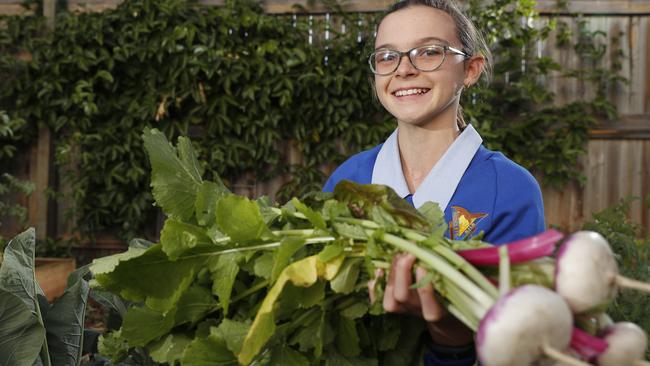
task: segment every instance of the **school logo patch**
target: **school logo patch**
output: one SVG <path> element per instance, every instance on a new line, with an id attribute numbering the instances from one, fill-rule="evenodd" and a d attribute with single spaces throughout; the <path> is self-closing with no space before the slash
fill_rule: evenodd
<path id="1" fill-rule="evenodd" d="M 449 223 L 449 228 L 450 238 L 453 240 L 462 240 L 470 238 L 474 233 L 476 231 L 477 225 L 480 221 L 488 215 L 487 213 L 471 213 L 466 209 L 459 206 L 452 206 L 452 219 Z"/>

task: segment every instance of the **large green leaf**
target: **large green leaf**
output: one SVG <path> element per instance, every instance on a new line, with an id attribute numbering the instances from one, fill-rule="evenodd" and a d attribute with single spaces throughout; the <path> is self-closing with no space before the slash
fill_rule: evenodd
<path id="1" fill-rule="evenodd" d="M 151 184 L 156 202 L 164 211 L 168 215 L 184 221 L 190 220 L 194 214 L 196 198 L 202 183 L 201 172 L 190 142 L 185 138 L 179 138 L 178 147 L 178 157 L 174 147 L 168 142 L 163 133 L 156 129 L 145 129 L 143 136 L 144 144 L 150 160 L 152 168 Z"/>
<path id="2" fill-rule="evenodd" d="M 270 235 L 270 233 L 262 215 L 259 207 L 255 201 L 252 201 L 245 197 L 234 195 L 229 195 L 220 199 L 217 205 L 216 214 L 216 221 L 219 229 L 231 238 L 234 242 L 244 242 L 261 238 Z"/>
<path id="3" fill-rule="evenodd" d="M 101 286 L 126 298 L 133 301 L 146 301 L 148 305 L 157 310 L 164 311 L 171 309 L 178 300 L 183 292 L 191 283 L 195 275 L 204 265 L 208 256 L 203 253 L 190 253 L 186 256 L 181 257 L 174 261 L 170 261 L 162 250 L 162 245 L 155 245 L 139 256 L 119 262 L 112 272 L 104 273 L 96 275 L 96 280 Z"/>
<path id="4" fill-rule="evenodd" d="M 0 290 L 0 331 L 0 365 L 32 365 L 37 358 L 42 347 L 45 337 L 45 330 L 38 319 L 27 306 L 22 299 L 11 293 L 4 290 Z"/>
<path id="5" fill-rule="evenodd" d="M 34 262 L 35 244 L 35 232 L 32 227 L 12 239 L 7 245 L 3 257 L 3 262 L 0 268 L 0 290 L 12 294 L 23 302 L 26 307 L 39 324 L 44 327 L 39 301 L 39 296 L 43 297 L 43 293 L 35 279 L 35 266 Z M 50 362 L 47 340 L 44 337 L 41 346 L 41 361 L 44 365 L 49 366 Z"/>
<path id="6" fill-rule="evenodd" d="M 147 348 L 153 360 L 160 363 L 166 363 L 172 365 L 180 361 L 186 347 L 191 343 L 192 339 L 185 334 L 171 333 L 162 339 L 149 345 Z"/>
<path id="7" fill-rule="evenodd" d="M 213 281 L 212 292 L 218 296 L 220 303 L 224 310 L 224 314 L 228 314 L 229 304 L 233 286 L 239 270 L 239 265 L 238 263 L 242 255 L 239 253 L 230 253 L 211 258 L 208 263 L 209 268 Z"/>
<path id="8" fill-rule="evenodd" d="M 84 322 L 87 300 L 89 292 L 89 284 L 82 278 L 88 271 L 88 267 L 82 267 L 69 276 L 70 281 L 71 280 L 63 295 L 57 299 L 48 311 L 45 320 L 45 326 L 47 330 L 47 338 L 50 357 L 54 365 L 78 365 L 81 361 L 83 341 Z"/>

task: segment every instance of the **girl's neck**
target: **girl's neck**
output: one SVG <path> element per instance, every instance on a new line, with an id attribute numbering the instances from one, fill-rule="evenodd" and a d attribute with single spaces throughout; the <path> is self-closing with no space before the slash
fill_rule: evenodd
<path id="1" fill-rule="evenodd" d="M 431 170 L 444 154 L 458 136 L 460 132 L 454 120 L 453 124 L 448 123 L 436 125 L 430 124 L 424 126 L 420 126 L 398 122 L 399 131 L 398 134 L 398 143 L 403 173 L 410 192 L 414 193 L 426 177 Z"/>

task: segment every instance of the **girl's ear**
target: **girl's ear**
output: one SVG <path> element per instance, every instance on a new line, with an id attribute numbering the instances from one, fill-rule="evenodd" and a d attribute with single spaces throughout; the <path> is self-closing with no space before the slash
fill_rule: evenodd
<path id="1" fill-rule="evenodd" d="M 466 87 L 468 87 L 476 83 L 479 79 L 483 71 L 485 63 L 485 58 L 481 55 L 475 55 L 465 61 L 465 77 L 463 83 Z"/>

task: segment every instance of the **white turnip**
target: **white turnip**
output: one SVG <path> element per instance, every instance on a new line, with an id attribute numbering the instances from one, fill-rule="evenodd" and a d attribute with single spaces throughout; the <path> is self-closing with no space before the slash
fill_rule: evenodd
<path id="1" fill-rule="evenodd" d="M 613 253 L 608 243 L 603 236 L 595 232 L 587 231 L 581 231 L 573 234 L 564 242 L 558 252 L 555 279 L 555 289 L 568 303 L 574 313 L 581 313 L 592 310 L 605 308 L 615 297 L 618 287 L 628 287 L 650 292 L 650 285 L 623 277 L 619 273 Z"/>
<path id="2" fill-rule="evenodd" d="M 481 364 L 485 366 L 522 366 L 531 365 L 546 358 L 558 359 L 566 364 L 581 365 L 587 365 L 561 352 L 567 349 L 570 343 L 573 326 L 573 317 L 569 307 L 562 297 L 551 290 L 537 285 L 526 285 L 514 289 L 498 300 L 481 321 L 477 336 L 477 351 Z"/>
<path id="3" fill-rule="evenodd" d="M 644 331 L 640 327 L 633 323 L 627 322 L 619 322 L 608 327 L 601 336 L 608 344 L 608 348 L 597 357 L 597 365 L 602 366 L 647 365 L 648 363 L 643 360 L 647 345 L 647 337 Z"/>

